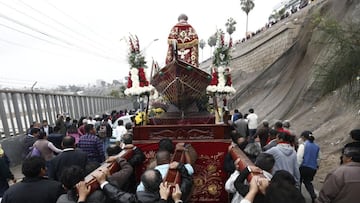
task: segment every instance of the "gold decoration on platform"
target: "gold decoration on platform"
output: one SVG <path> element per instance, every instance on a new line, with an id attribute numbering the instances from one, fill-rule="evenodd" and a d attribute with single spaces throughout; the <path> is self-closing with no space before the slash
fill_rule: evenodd
<path id="1" fill-rule="evenodd" d="M 211 184 L 209 185 L 208 186 L 208 191 L 210 194 L 215 196 L 216 195 L 219 193 L 218 186 L 215 184 Z"/>
<path id="2" fill-rule="evenodd" d="M 223 163 L 220 158 L 224 156 L 224 152 L 219 152 L 214 155 L 200 155 L 196 162 L 195 169 L 196 173 L 194 175 L 194 190 L 191 197 L 191 202 L 204 201 L 219 201 L 220 195 L 225 183 L 223 181 L 220 174 Z"/>

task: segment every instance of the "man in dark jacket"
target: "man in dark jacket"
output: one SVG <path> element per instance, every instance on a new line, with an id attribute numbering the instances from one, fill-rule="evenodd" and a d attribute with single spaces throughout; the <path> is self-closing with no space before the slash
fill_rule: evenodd
<path id="1" fill-rule="evenodd" d="M 61 153 L 50 161 L 49 173 L 49 178 L 56 180 L 60 180 L 60 176 L 62 172 L 64 169 L 73 165 L 79 166 L 81 169 L 85 170 L 85 169 L 87 162 L 87 154 L 84 152 L 80 150 L 76 150 L 75 147 L 75 138 L 71 136 L 65 136 L 63 139 L 62 144 L 63 148 L 63 152 Z"/>
<path id="2" fill-rule="evenodd" d="M 25 177 L 22 181 L 15 184 L 10 187 L 5 193 L 2 200 L 2 203 L 56 203 L 58 197 L 64 192 L 60 182 L 49 180 L 43 177 L 46 173 L 45 162 L 44 158 L 40 157 L 33 157 L 24 160 L 22 167 L 22 172 Z"/>
<path id="3" fill-rule="evenodd" d="M 29 134 L 25 135 L 25 137 L 23 141 L 23 152 L 22 156 L 24 160 L 27 155 L 28 155 L 31 150 L 31 148 L 37 139 L 38 136 L 40 132 L 40 129 L 38 128 L 32 128 Z"/>
<path id="4" fill-rule="evenodd" d="M 360 197 L 358 188 L 360 187 L 360 147 L 348 145 L 344 147 L 342 155 L 342 160 L 343 164 L 333 171 L 328 174 L 326 178 L 322 188 L 316 201 L 318 203 L 323 203 L 328 202 L 337 203 L 358 202 Z"/>
<path id="5" fill-rule="evenodd" d="M 126 161 L 132 166 L 133 170 L 129 179 L 126 183 L 121 189 L 122 189 L 127 192 L 134 193 L 136 192 L 136 188 L 138 184 L 136 180 L 136 169 L 141 166 L 145 159 L 145 155 L 141 149 L 133 145 L 132 142 L 133 135 L 130 133 L 125 133 L 122 138 L 121 147 L 117 145 L 109 147 L 107 150 L 108 156 L 107 162 L 111 162 L 116 160 L 116 156 L 112 156 L 118 154 L 123 149 L 131 149 L 133 150 L 133 154 L 131 158 Z M 109 153 L 109 151 L 113 151 L 116 153 Z M 116 148 L 120 148 L 117 151 Z"/>
<path id="6" fill-rule="evenodd" d="M 52 133 L 53 133 L 53 127 L 48 125 L 48 121 L 47 120 L 43 120 L 41 126 L 41 131 L 45 132 L 47 136 Z"/>
<path id="7" fill-rule="evenodd" d="M 145 191 L 137 192 L 136 195 L 131 193 L 127 193 L 120 190 L 106 181 L 106 176 L 108 173 L 107 168 L 102 171 L 97 171 L 93 174 L 99 183 L 106 196 L 112 200 L 116 202 L 141 203 L 166 203 L 169 197 L 170 193 L 170 186 L 166 183 L 162 183 L 162 179 L 161 175 L 159 171 L 154 169 L 149 169 L 143 173 L 141 177 L 141 181 L 143 182 L 145 187 Z M 182 202 L 180 198 L 181 198 L 181 193 L 179 185 L 176 185 L 176 187 L 173 191 L 172 196 L 173 200 L 178 203 Z M 84 200 L 88 194 L 82 191 L 87 188 L 79 188 L 79 196 L 78 203 Z"/>

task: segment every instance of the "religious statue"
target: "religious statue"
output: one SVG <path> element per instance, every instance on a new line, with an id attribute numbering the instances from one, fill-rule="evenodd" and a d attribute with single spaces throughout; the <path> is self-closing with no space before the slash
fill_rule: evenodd
<path id="1" fill-rule="evenodd" d="M 176 57 L 180 60 L 187 62 L 195 67 L 199 67 L 198 56 L 198 42 L 199 44 L 198 36 L 195 30 L 191 25 L 187 23 L 188 18 L 185 14 L 181 14 L 178 18 L 178 23 L 172 28 L 168 37 L 168 50 L 166 60 L 166 64 L 167 64 L 174 60 L 174 52 L 178 52 Z M 174 51 L 174 46 L 177 48 Z"/>

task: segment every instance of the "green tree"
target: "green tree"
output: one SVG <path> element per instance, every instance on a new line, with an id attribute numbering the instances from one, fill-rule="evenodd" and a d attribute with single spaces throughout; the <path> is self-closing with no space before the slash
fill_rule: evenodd
<path id="1" fill-rule="evenodd" d="M 323 94 L 328 94 L 334 91 L 339 91 L 347 101 L 354 102 L 359 106 L 360 94 L 360 27 L 360 23 L 358 22 L 349 20 L 340 24 L 338 21 L 324 17 L 318 17 L 313 20 L 313 24 L 317 25 L 317 29 L 321 31 L 323 35 L 320 39 L 318 43 L 329 46 L 327 55 L 325 55 L 323 61 L 317 64 L 318 68 L 316 73 L 317 78 L 320 83 L 319 86 L 323 92 Z"/>
<path id="2" fill-rule="evenodd" d="M 201 57 L 203 61 L 203 50 L 206 45 L 206 43 L 204 39 L 201 39 L 199 43 L 199 47 L 201 48 L 202 52 L 202 57 Z"/>
<path id="3" fill-rule="evenodd" d="M 245 12 L 247 16 L 246 23 L 246 35 L 248 31 L 248 16 L 249 12 L 253 9 L 255 5 L 254 0 L 240 0 L 241 9 Z"/>
<path id="4" fill-rule="evenodd" d="M 278 15 L 281 19 L 283 15 L 284 17 L 285 12 L 285 8 L 282 8 L 282 9 L 278 11 Z"/>
<path id="5" fill-rule="evenodd" d="M 225 23 L 227 33 L 231 36 L 236 30 L 236 27 L 235 26 L 237 22 L 232 18 L 229 18 L 226 23 L 226 25 Z"/>
<path id="6" fill-rule="evenodd" d="M 276 10 L 273 10 L 272 14 L 268 17 L 268 20 L 274 22 L 278 21 L 280 19 L 279 14 Z"/>
<path id="7" fill-rule="evenodd" d="M 117 86 L 117 85 L 121 85 L 122 84 L 118 81 L 120 80 L 113 80 L 112 85 Z"/>
<path id="8" fill-rule="evenodd" d="M 124 93 L 126 89 L 127 88 L 123 85 L 121 86 L 120 87 L 120 95 L 121 97 L 125 97 L 125 93 Z"/>
<path id="9" fill-rule="evenodd" d="M 118 90 L 111 90 L 110 95 L 111 96 L 116 98 L 120 98 L 120 91 Z"/>

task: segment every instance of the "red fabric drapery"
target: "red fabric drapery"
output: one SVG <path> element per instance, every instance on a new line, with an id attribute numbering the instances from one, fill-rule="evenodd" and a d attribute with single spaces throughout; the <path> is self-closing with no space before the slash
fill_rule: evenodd
<path id="1" fill-rule="evenodd" d="M 203 141 L 199 142 L 197 141 L 190 143 L 198 153 L 198 158 L 195 164 L 195 172 L 193 176 L 194 182 L 194 187 L 190 202 L 197 203 L 199 202 L 218 203 L 228 202 L 228 193 L 224 190 L 225 183 L 228 177 L 226 173 L 223 169 L 225 155 L 228 149 L 229 143 L 228 141 L 215 141 L 209 142 Z M 142 168 L 139 168 L 137 172 L 138 176 L 144 171 L 146 170 L 146 167 L 151 159 L 155 156 L 158 145 L 156 141 L 155 143 L 137 144 L 135 145 L 138 147 L 145 153 L 146 159 Z"/>

